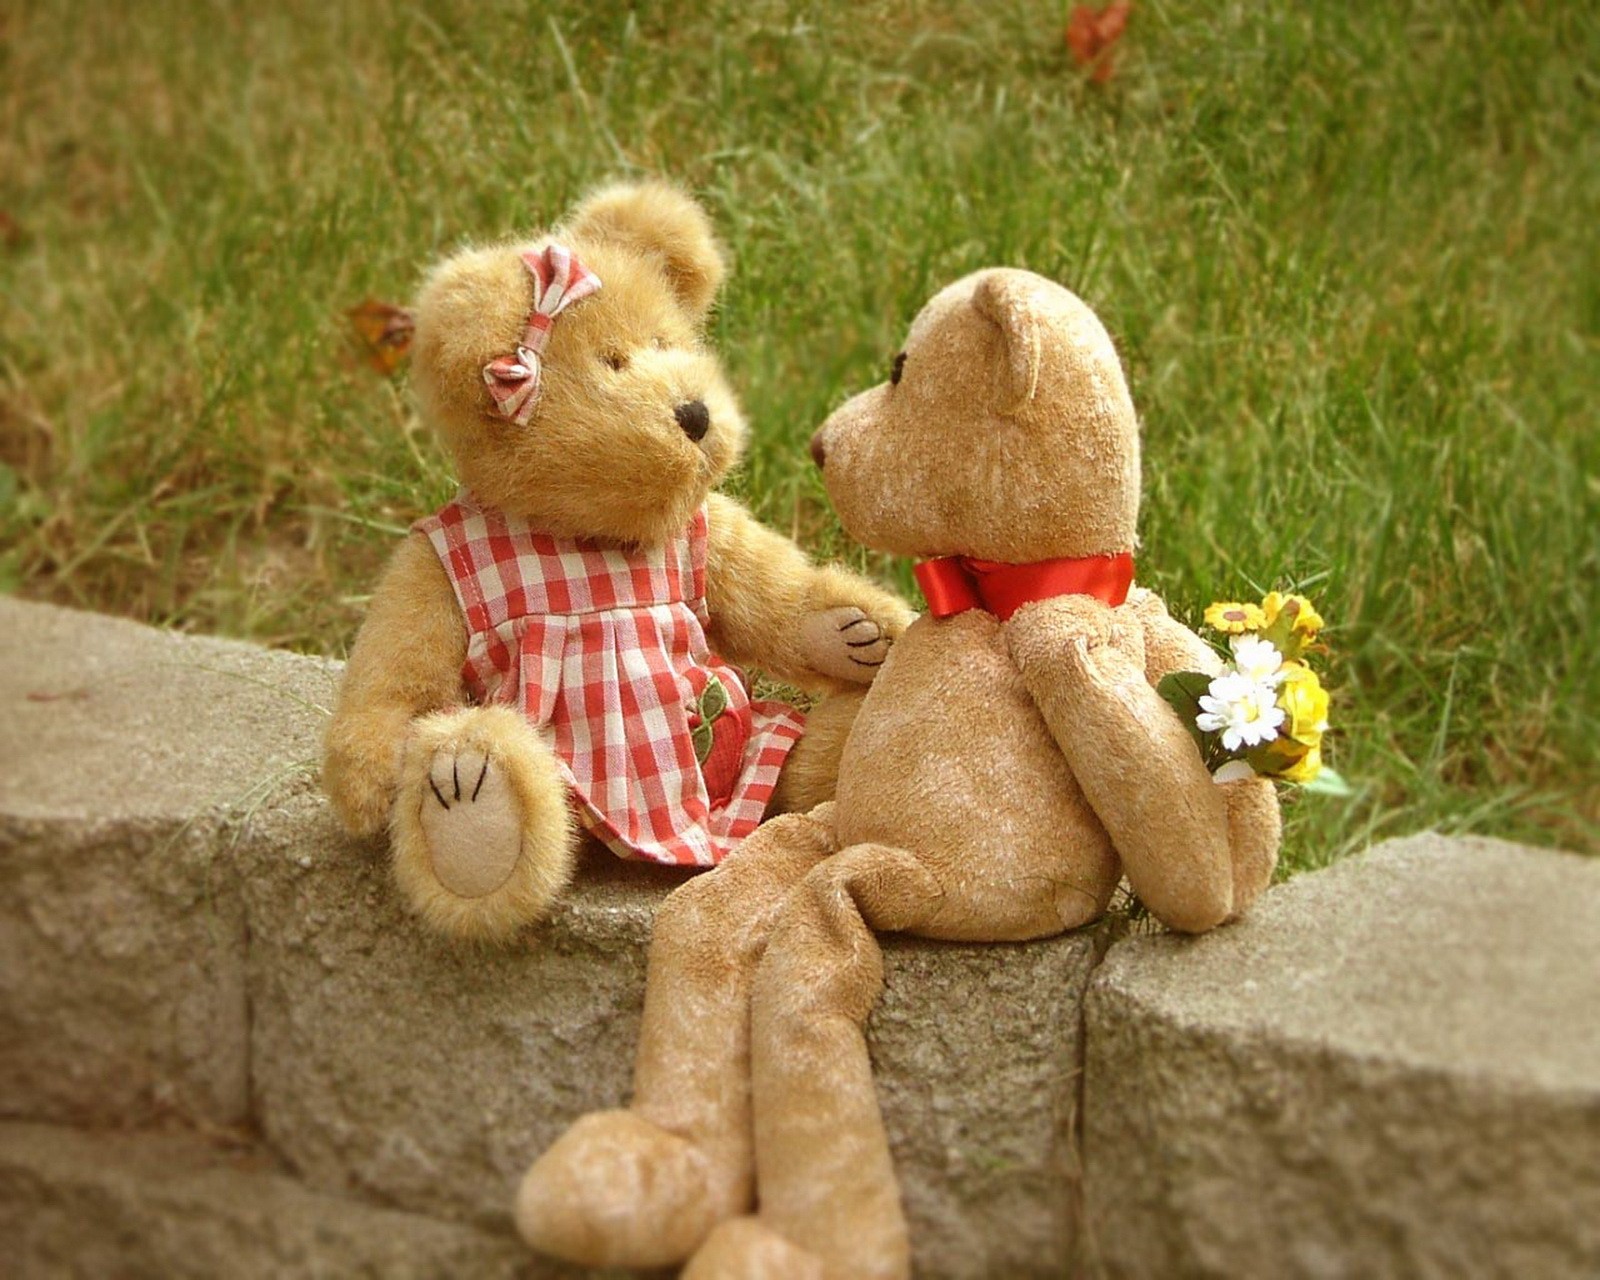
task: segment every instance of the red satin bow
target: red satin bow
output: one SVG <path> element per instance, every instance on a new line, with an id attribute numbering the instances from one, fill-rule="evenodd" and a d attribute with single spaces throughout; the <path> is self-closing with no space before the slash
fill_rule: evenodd
<path id="1" fill-rule="evenodd" d="M 1131 552 L 1079 558 L 1060 558 L 1020 564 L 980 560 L 961 556 L 925 561 L 914 566 L 914 573 L 933 615 L 941 618 L 979 607 L 1005 621 L 1026 604 L 1067 594 L 1086 594 L 1114 607 L 1125 602 L 1133 579 L 1134 564 Z"/>

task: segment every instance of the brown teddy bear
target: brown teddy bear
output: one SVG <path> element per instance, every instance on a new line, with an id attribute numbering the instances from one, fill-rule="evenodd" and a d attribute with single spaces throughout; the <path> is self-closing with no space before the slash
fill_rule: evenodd
<path id="1" fill-rule="evenodd" d="M 1069 291 L 1022 270 L 988 270 L 946 288 L 918 316 L 887 383 L 851 399 L 818 430 L 812 449 L 845 528 L 869 546 L 916 558 L 930 609 L 896 644 L 848 735 L 835 801 L 767 823 L 715 872 L 677 888 L 657 913 L 632 1109 L 584 1116 L 531 1168 L 518 1195 L 518 1227 L 536 1248 L 589 1264 L 670 1265 L 689 1257 L 693 1280 L 897 1278 L 910 1274 L 908 1239 L 861 1028 L 882 983 L 875 929 L 964 942 L 1043 939 L 1099 918 L 1123 874 L 1157 918 L 1179 931 L 1205 931 L 1242 912 L 1270 880 L 1280 833 L 1276 793 L 1266 779 L 1214 783 L 1182 722 L 1153 687 L 1168 670 L 1218 669 L 1211 651 L 1131 581 L 1140 477 L 1136 418 L 1113 345 L 1095 315 Z"/>
<path id="2" fill-rule="evenodd" d="M 759 525 L 737 502 L 712 490 L 738 459 L 746 430 L 738 405 L 700 331 L 725 270 L 705 212 L 672 187 L 650 183 L 603 190 L 582 204 L 563 228 L 516 243 L 465 251 L 438 265 L 425 284 L 416 313 L 413 374 L 423 410 L 453 456 L 463 488 L 453 503 L 418 525 L 387 567 L 354 647 L 325 743 L 324 785 L 345 826 L 362 836 L 390 829 L 395 872 L 406 898 L 438 930 L 464 937 L 503 937 L 542 914 L 572 874 L 577 825 L 623 856 L 685 866 L 714 865 L 769 812 L 809 808 L 831 794 L 840 748 L 865 686 L 912 615 L 899 600 L 848 572 L 812 566 L 791 542 Z M 754 700 L 736 664 L 748 664 L 825 697 L 808 722 L 787 704 Z"/>

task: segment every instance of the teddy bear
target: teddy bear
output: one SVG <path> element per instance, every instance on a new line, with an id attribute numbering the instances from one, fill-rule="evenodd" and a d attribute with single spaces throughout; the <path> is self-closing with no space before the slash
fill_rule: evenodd
<path id="1" fill-rule="evenodd" d="M 679 189 L 654 181 L 602 189 L 580 204 L 563 226 L 513 242 L 461 251 L 428 276 L 416 307 L 412 374 L 422 412 L 453 459 L 462 488 L 453 501 L 412 528 L 380 579 L 348 662 L 325 742 L 323 784 L 342 823 L 357 836 L 390 831 L 393 870 L 405 900 L 434 928 L 455 938 L 502 939 L 545 914 L 569 880 L 582 832 L 624 857 L 686 867 L 711 867 L 772 812 L 809 809 L 830 795 L 846 730 L 869 683 L 912 615 L 899 598 L 842 568 L 821 567 L 715 487 L 737 462 L 747 431 L 740 407 L 702 332 L 726 268 L 707 213 Z M 822 698 L 807 718 L 789 704 L 752 697 L 746 665 Z"/>
<path id="2" fill-rule="evenodd" d="M 969 943 L 1042 939 L 1096 920 L 1124 876 L 1154 916 L 1176 931 L 1204 932 L 1243 912 L 1271 879 L 1281 831 L 1275 790 L 1263 777 L 1216 783 L 1179 718 L 1153 687 L 1169 670 L 1217 670 L 1214 653 L 1133 580 L 1140 474 L 1137 420 L 1115 349 L 1094 312 L 1065 288 L 1022 270 L 988 269 L 943 289 L 919 313 L 885 383 L 848 400 L 818 430 L 811 446 L 844 529 L 870 547 L 913 558 L 930 609 L 899 638 L 849 729 L 833 800 L 763 825 L 715 871 L 675 889 L 656 914 L 631 1106 L 582 1116 L 531 1166 L 519 1190 L 516 1213 L 521 1234 L 539 1250 L 591 1265 L 686 1266 L 690 1280 L 889 1280 L 910 1275 L 910 1245 L 862 1031 L 883 979 L 875 930 Z"/>

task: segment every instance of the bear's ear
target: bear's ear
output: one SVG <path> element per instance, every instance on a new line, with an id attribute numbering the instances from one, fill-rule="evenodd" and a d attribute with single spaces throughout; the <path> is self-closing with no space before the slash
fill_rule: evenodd
<path id="1" fill-rule="evenodd" d="M 707 213 L 691 198 L 666 182 L 651 181 L 607 187 L 589 196 L 578 207 L 567 227 L 575 238 L 617 244 L 658 259 L 676 295 L 697 320 L 707 314 L 725 275 L 725 262 Z"/>
<path id="2" fill-rule="evenodd" d="M 1031 402 L 1038 388 L 1041 359 L 1040 322 L 1027 280 L 1021 273 L 995 269 L 979 278 L 973 294 L 973 303 L 978 312 L 998 328 L 1002 343 L 1002 366 L 997 376 L 1001 402 L 995 407 L 1004 416 L 1015 416 Z"/>

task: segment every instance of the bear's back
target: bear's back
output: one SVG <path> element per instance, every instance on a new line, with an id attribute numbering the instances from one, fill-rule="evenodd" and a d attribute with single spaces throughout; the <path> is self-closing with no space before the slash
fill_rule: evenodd
<path id="1" fill-rule="evenodd" d="M 954 878 L 971 889 L 960 897 L 983 896 L 985 885 L 1007 886 L 1042 880 L 1039 891 L 1063 897 L 1063 912 L 1083 918 L 1061 920 L 1067 928 L 1101 914 L 1121 874 L 1119 861 L 1014 666 L 999 621 L 978 609 L 945 619 L 921 618 L 898 640 L 867 696 L 841 759 L 835 822 L 841 846 L 873 842 L 907 849 L 936 869 L 943 883 Z M 920 930 L 932 936 L 960 937 L 959 920 L 948 930 Z"/>

